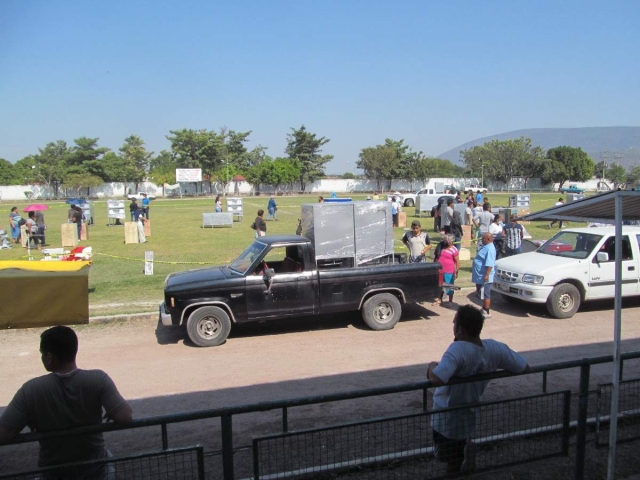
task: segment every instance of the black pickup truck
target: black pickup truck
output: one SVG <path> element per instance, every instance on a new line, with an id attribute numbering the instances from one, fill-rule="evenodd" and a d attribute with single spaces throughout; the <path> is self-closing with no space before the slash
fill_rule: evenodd
<path id="1" fill-rule="evenodd" d="M 372 260 L 370 264 L 353 266 L 353 258 L 335 259 L 316 259 L 312 243 L 302 236 L 264 236 L 256 240 L 229 266 L 205 268 L 170 274 L 165 281 L 163 302 L 160 307 L 160 320 L 163 326 L 186 325 L 188 336 L 197 346 L 216 346 L 224 343 L 230 332 L 232 324 L 360 310 L 367 325 L 374 330 L 392 329 L 400 319 L 402 304 L 432 300 L 439 295 L 441 280 L 439 263 L 401 264 L 397 256 Z"/>

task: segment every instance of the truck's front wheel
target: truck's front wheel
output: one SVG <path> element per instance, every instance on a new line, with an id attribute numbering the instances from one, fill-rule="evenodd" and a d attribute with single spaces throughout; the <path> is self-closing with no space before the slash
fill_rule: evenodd
<path id="1" fill-rule="evenodd" d="M 191 341 L 198 346 L 204 347 L 217 346 L 225 342 L 231 330 L 231 322 L 227 313 L 222 308 L 211 306 L 208 306 L 199 308 L 192 312 L 187 321 L 187 332 Z"/>
<path id="2" fill-rule="evenodd" d="M 413 207 L 414 205 L 414 200 L 410 198 L 408 199 L 406 199 L 405 204 L 406 207 Z"/>
<path id="3" fill-rule="evenodd" d="M 362 317 L 366 324 L 373 330 L 385 330 L 392 329 L 399 321 L 401 314 L 401 304 L 397 297 L 388 293 L 381 293 L 373 296 L 366 300 L 362 309 Z"/>
<path id="4" fill-rule="evenodd" d="M 564 318 L 570 318 L 578 311 L 581 301 L 580 291 L 574 285 L 567 283 L 561 283 L 554 288 L 548 298 L 546 304 L 549 314 L 555 318 L 563 319 Z"/>

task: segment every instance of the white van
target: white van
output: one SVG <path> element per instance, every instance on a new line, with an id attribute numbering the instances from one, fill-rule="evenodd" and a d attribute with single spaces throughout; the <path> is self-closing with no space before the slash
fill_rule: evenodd
<path id="1" fill-rule="evenodd" d="M 533 303 L 545 303 L 549 314 L 556 318 L 570 318 L 575 314 L 583 301 L 598 299 L 613 299 L 615 285 L 615 229 L 611 226 L 605 227 L 565 229 L 543 244 L 537 251 L 503 258 L 496 262 L 493 291 L 501 293 L 505 299 L 511 301 L 520 300 Z M 622 296 L 640 295 L 640 248 L 640 227 L 624 226 L 622 244 Z"/>

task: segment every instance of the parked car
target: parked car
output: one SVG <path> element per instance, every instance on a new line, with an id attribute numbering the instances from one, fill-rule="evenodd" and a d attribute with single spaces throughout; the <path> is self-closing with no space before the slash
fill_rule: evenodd
<path id="1" fill-rule="evenodd" d="M 312 242 L 305 237 L 284 235 L 259 237 L 231 265 L 172 273 L 165 279 L 164 300 L 160 307 L 160 322 L 165 327 L 183 325 L 193 343 L 199 346 L 216 346 L 224 343 L 234 324 L 298 317 L 306 323 L 309 316 L 354 311 L 360 311 L 365 323 L 373 330 L 391 330 L 399 321 L 403 304 L 427 301 L 439 296 L 441 281 L 440 263 L 398 263 L 401 256 L 378 257 L 363 265 L 353 266 L 353 258 L 316 258 Z"/>
<path id="2" fill-rule="evenodd" d="M 153 200 L 156 198 L 154 195 L 147 194 L 144 192 L 137 192 L 139 193 L 135 194 L 128 195 L 128 199 L 135 199 L 139 200 L 143 199 L 145 195 L 150 199 Z"/>
<path id="3" fill-rule="evenodd" d="M 470 184 L 463 187 L 462 191 L 467 192 L 471 189 L 474 193 L 479 190 L 483 193 L 487 193 L 488 189 L 478 184 Z"/>
<path id="4" fill-rule="evenodd" d="M 561 193 L 575 193 L 580 194 L 585 192 L 585 189 L 577 186 L 578 185 L 573 184 L 568 187 L 562 187 L 557 190 Z"/>
<path id="5" fill-rule="evenodd" d="M 597 299 L 613 299 L 615 287 L 615 227 L 602 227 L 565 229 L 546 242 L 534 252 L 507 257 L 497 261 L 493 290 L 500 293 L 506 300 L 545 304 L 550 315 L 556 318 L 570 318 L 576 313 L 582 302 Z M 622 296 L 639 295 L 638 286 L 640 282 L 640 251 L 637 238 L 640 233 L 640 227 L 624 226 L 622 244 Z"/>

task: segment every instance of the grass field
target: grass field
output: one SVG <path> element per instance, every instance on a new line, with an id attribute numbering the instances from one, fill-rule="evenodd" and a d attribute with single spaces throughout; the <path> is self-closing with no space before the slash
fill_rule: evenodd
<path id="1" fill-rule="evenodd" d="M 89 240 L 79 244 L 93 247 L 94 258 L 89 277 L 89 296 L 92 316 L 153 311 L 162 298 L 162 290 L 165 277 L 172 272 L 230 263 L 253 239 L 253 230 L 249 228 L 259 208 L 266 210 L 267 197 L 244 197 L 245 216 L 243 222 L 235 222 L 232 228 L 202 229 L 202 213 L 214 211 L 214 199 L 206 197 L 184 199 L 159 199 L 151 203 L 151 234 L 146 244 L 124 244 L 124 230 L 122 226 L 107 226 L 107 200 L 94 202 L 94 225 L 89 228 Z M 278 209 L 278 221 L 268 221 L 268 234 L 294 234 L 302 203 L 316 202 L 316 195 L 277 197 Z M 53 247 L 61 246 L 60 224 L 65 223 L 68 206 L 62 202 L 46 202 L 51 209 L 45 212 L 47 242 Z M 536 211 L 553 206 L 558 197 L 558 193 L 533 193 L 531 210 Z M 526 227 L 534 239 L 549 239 L 557 230 L 549 230 L 546 222 L 534 222 Z M 0 250 L 0 261 L 24 258 L 27 251 L 17 246 L 9 250 Z M 145 251 L 154 251 L 154 276 L 143 275 Z M 509 193 L 488 193 L 492 206 L 508 206 Z M 470 262 L 463 262 L 457 284 L 470 287 Z M 4 203 L 6 216 L 0 223 L 3 228 L 8 229 L 8 219 L 10 208 L 15 205 L 21 211 L 28 203 Z M 407 251 L 400 240 L 405 230 L 401 228 L 395 228 L 396 252 Z M 433 240 L 439 240 L 439 235 L 432 232 L 432 219 L 423 217 L 422 224 Z M 408 224 L 414 217 L 414 208 L 405 208 Z M 366 195 L 353 195 L 354 200 L 364 200 Z M 34 258 L 39 259 L 39 252 L 34 252 Z M 571 226 L 580 226 L 572 222 Z"/>

